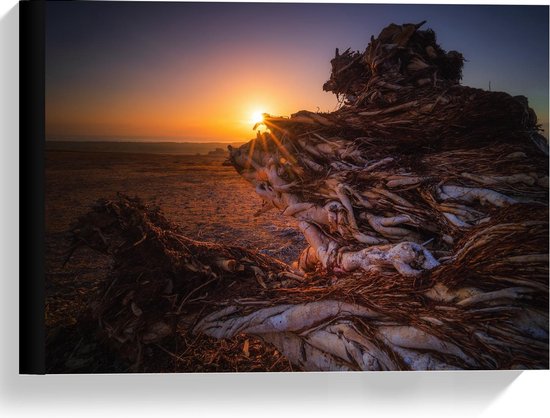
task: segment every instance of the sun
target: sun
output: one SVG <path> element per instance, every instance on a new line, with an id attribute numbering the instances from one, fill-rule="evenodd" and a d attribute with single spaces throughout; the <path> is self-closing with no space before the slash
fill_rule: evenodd
<path id="1" fill-rule="evenodd" d="M 262 123 L 264 119 L 263 114 L 265 112 L 260 111 L 256 111 L 252 114 L 250 122 L 254 124 Z"/>

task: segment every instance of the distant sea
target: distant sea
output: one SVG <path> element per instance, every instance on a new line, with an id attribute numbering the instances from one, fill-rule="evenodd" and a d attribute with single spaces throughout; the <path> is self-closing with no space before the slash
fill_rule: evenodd
<path id="1" fill-rule="evenodd" d="M 121 142 L 99 141 L 46 141 L 46 150 L 84 152 L 105 152 L 128 153 L 168 154 L 191 155 L 206 154 L 219 149 L 226 151 L 228 145 L 239 146 L 244 143 L 212 143 L 172 142 Z"/>

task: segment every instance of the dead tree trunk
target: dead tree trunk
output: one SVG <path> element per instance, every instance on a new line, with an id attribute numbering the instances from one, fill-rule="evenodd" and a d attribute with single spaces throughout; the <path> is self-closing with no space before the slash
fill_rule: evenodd
<path id="1" fill-rule="evenodd" d="M 301 111 L 288 118 L 265 115 L 264 124 L 269 129 L 238 149 L 230 148 L 230 162 L 270 207 L 296 219 L 309 245 L 292 267 L 243 249 L 193 242 L 181 236 L 158 214 L 133 201 L 102 203 L 96 210 L 104 221 L 99 225 L 94 217 L 83 219 L 77 237 L 98 247 L 114 248 L 107 242 L 123 242 L 111 252 L 116 260 L 112 295 L 98 306 L 102 327 L 122 344 L 145 345 L 185 328 L 222 339 L 243 333 L 260 337 L 278 347 L 293 363 L 307 370 L 492 369 L 497 368 L 548 368 L 548 164 L 545 139 L 539 135 L 537 121 L 525 98 L 459 86 L 463 60 L 459 53 L 442 51 L 432 32 L 419 30 L 420 25 L 390 25 L 362 52 L 337 52 L 332 62 L 332 76 L 323 88 L 343 97 L 344 105 L 330 115 Z M 129 279 L 142 273 L 147 266 L 147 285 L 119 287 Z"/>

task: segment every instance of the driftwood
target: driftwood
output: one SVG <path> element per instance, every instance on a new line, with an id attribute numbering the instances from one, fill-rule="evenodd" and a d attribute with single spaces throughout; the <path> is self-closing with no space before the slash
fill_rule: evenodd
<path id="1" fill-rule="evenodd" d="M 326 114 L 301 111 L 288 118 L 263 115 L 266 131 L 238 149 L 230 148 L 229 162 L 251 185 L 267 206 L 297 219 L 309 246 L 292 266 L 245 249 L 193 241 L 183 236 L 158 212 L 131 198 L 99 202 L 74 230 L 75 243 L 82 243 L 114 256 L 112 280 L 93 310 L 105 334 L 139 363 L 142 347 L 186 331 L 226 339 L 245 333 L 273 344 L 295 365 L 306 370 L 496 369 L 500 368 L 548 368 L 548 175 L 547 142 L 539 133 L 536 117 L 524 98 L 460 86 L 463 55 L 441 50 L 432 31 L 419 30 L 421 25 L 389 25 L 362 53 L 336 50 L 331 77 L 323 88 L 343 98 L 340 110 Z"/>

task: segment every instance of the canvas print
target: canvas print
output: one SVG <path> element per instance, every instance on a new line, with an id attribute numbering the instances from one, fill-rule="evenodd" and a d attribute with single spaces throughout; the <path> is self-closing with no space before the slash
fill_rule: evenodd
<path id="1" fill-rule="evenodd" d="M 548 6 L 538 6 L 93 2 L 51 2 L 46 4 L 45 307 L 46 373 L 148 373 L 544 369 L 548 369 Z"/>

